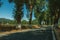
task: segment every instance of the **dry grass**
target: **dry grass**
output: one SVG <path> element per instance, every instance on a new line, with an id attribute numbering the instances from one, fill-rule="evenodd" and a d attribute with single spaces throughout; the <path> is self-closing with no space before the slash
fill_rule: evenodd
<path id="1" fill-rule="evenodd" d="M 29 28 L 30 30 L 29 26 L 22 26 L 22 30 L 18 29 L 16 29 L 16 26 L 8 25 L 0 25 L 0 34 L 9 34 L 17 32 L 21 32 L 25 30 L 27 31 Z M 33 25 L 32 28 L 35 28 L 33 29 L 38 28 L 40 27 L 36 25 Z"/>
<path id="2" fill-rule="evenodd" d="M 33 25 L 32 28 L 41 28 L 39 26 L 35 25 Z"/>

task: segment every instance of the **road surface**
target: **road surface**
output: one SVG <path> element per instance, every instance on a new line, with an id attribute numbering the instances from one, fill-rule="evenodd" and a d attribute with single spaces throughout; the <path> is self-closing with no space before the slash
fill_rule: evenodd
<path id="1" fill-rule="evenodd" d="M 30 29 L 29 31 L 23 32 L 19 32 L 11 34 L 4 36 L 0 37 L 0 40 L 55 40 L 54 32 L 53 32 L 51 27 L 42 27 L 38 29 Z"/>

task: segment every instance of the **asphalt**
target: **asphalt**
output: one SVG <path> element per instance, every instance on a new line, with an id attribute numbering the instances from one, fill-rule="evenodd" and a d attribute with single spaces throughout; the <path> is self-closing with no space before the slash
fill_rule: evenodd
<path id="1" fill-rule="evenodd" d="M 49 27 L 42 27 L 38 29 L 29 29 L 28 31 L 22 32 L 13 33 L 8 35 L 2 35 L 4 36 L 0 35 L 0 40 L 55 40 L 55 35 L 53 29 L 52 31 L 52 26 L 47 26 Z"/>

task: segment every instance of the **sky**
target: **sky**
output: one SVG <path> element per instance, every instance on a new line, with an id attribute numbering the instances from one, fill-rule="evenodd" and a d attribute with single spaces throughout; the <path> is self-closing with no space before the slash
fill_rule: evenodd
<path id="1" fill-rule="evenodd" d="M 13 3 L 9 4 L 7 0 L 2 0 L 3 4 L 0 9 L 0 18 L 2 18 L 13 19 L 12 17 L 13 7 L 14 9 L 14 4 Z"/>
<path id="2" fill-rule="evenodd" d="M 8 0 L 2 0 L 3 4 L 0 8 L 0 18 L 4 18 L 14 20 L 13 15 L 14 3 L 9 3 Z M 28 20 L 28 18 L 26 16 L 27 12 L 26 7 L 24 4 L 23 14 L 24 12 L 24 18 L 23 16 L 22 20 Z M 34 17 L 31 19 L 35 19 L 34 15 L 31 15 Z M 33 11 L 33 13 L 34 13 L 34 12 Z"/>

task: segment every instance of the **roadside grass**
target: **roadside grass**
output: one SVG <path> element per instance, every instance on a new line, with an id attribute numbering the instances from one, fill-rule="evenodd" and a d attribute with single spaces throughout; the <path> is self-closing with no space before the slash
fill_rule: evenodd
<path id="1" fill-rule="evenodd" d="M 15 30 L 20 30 L 16 28 L 16 25 L 0 25 L 0 32 L 3 32 Z M 31 28 L 27 25 L 22 25 L 21 29 L 24 30 L 25 29 L 29 29 L 33 28 L 34 29 L 39 28 L 39 26 L 37 25 L 32 25 L 32 27 Z"/>

